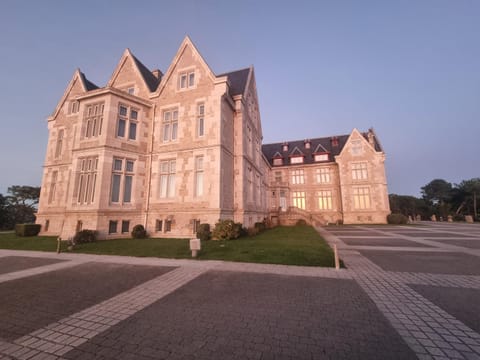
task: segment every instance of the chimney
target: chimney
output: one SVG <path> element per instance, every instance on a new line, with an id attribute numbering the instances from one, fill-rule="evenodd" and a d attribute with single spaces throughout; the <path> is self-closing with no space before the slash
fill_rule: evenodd
<path id="1" fill-rule="evenodd" d="M 151 72 L 159 81 L 163 75 L 163 73 L 158 69 L 154 69 L 156 70 L 152 70 Z"/>
<path id="2" fill-rule="evenodd" d="M 337 147 L 339 143 L 338 142 L 338 137 L 336 136 L 332 137 L 331 136 L 330 142 L 331 140 L 331 146 L 333 147 Z"/>
<path id="3" fill-rule="evenodd" d="M 282 146 L 282 150 L 283 152 L 287 152 L 289 148 L 289 146 L 288 142 L 284 142 Z"/>
<path id="4" fill-rule="evenodd" d="M 375 148 L 375 136 L 373 130 L 373 128 L 371 128 L 368 130 L 367 137 L 368 141 L 373 148 Z"/>
<path id="5" fill-rule="evenodd" d="M 311 147 L 311 143 L 310 139 L 305 139 L 304 142 L 305 149 L 310 149 Z"/>

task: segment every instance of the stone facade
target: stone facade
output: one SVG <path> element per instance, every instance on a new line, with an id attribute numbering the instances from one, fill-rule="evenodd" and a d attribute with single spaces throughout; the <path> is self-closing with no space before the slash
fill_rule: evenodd
<path id="1" fill-rule="evenodd" d="M 382 223 L 389 212 L 384 165 L 384 155 L 373 132 L 362 134 L 355 129 L 336 155 L 318 163 L 309 160 L 304 163 L 289 162 L 298 153 L 272 154 L 268 151 L 279 144 L 262 145 L 262 129 L 253 67 L 215 76 L 188 37 L 183 42 L 165 74 L 157 70 L 149 71 L 127 48 L 106 87 L 98 88 L 77 69 L 53 114 L 48 119 L 49 136 L 37 220 L 42 226 L 41 234 L 71 237 L 79 229 L 97 229 L 101 238 L 128 237 L 134 225 L 142 224 L 153 237 L 191 237 L 200 223 L 214 224 L 218 219 L 233 219 L 247 227 L 266 218 L 283 223 L 300 218 L 319 223 L 342 221 L 351 223 L 368 222 Z M 353 163 L 366 163 L 368 177 L 352 180 L 351 176 Z M 368 188 L 369 203 L 359 209 L 358 188 Z M 331 191 L 331 203 L 318 207 L 318 191 Z M 329 183 L 314 182 L 320 169 L 329 169 Z M 305 180 L 299 183 L 297 169 L 305 173 Z M 280 166 L 273 160 L 284 156 L 285 160 Z M 297 195 L 303 192 L 305 198 L 302 202 Z"/>

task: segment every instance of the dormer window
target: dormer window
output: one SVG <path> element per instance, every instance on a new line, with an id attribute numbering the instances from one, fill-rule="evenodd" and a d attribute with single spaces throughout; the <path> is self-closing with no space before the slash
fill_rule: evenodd
<path id="1" fill-rule="evenodd" d="M 290 158 L 290 163 L 293 164 L 300 164 L 304 162 L 304 157 L 302 156 L 294 156 Z"/>
<path id="2" fill-rule="evenodd" d="M 327 153 L 323 153 L 321 154 L 315 154 L 314 157 L 315 162 L 329 161 L 329 154 Z"/>

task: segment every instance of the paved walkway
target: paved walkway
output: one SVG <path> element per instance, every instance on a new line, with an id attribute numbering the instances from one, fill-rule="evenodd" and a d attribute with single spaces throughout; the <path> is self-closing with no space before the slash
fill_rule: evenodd
<path id="1" fill-rule="evenodd" d="M 408 226 L 348 226 L 320 228 L 320 232 L 332 245 L 336 244 L 348 269 L 339 270 L 319 268 L 204 261 L 176 260 L 76 254 L 59 254 L 24 251 L 0 250 L 0 359 L 345 359 L 415 359 L 480 359 L 480 226 L 464 224 L 429 224 Z"/>

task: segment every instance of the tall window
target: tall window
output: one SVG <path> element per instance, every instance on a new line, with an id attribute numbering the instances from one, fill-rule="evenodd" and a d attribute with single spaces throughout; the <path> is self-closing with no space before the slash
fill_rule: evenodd
<path id="1" fill-rule="evenodd" d="M 97 174 L 98 162 L 98 157 L 88 157 L 79 159 L 79 167 L 80 167 L 77 179 L 78 188 L 77 197 L 77 203 L 82 204 L 89 204 L 94 202 L 95 190 Z"/>
<path id="2" fill-rule="evenodd" d="M 371 206 L 370 196 L 369 189 L 368 187 L 359 187 L 357 188 L 353 188 L 354 206 L 355 209 L 369 209 Z"/>
<path id="3" fill-rule="evenodd" d="M 58 134 L 57 139 L 55 153 L 55 158 L 59 158 L 61 156 L 62 152 L 63 143 L 64 133 L 64 129 L 60 129 L 59 131 L 58 129 Z"/>
<path id="4" fill-rule="evenodd" d="M 50 204 L 55 201 L 56 185 L 57 181 L 58 171 L 53 171 L 52 174 L 50 186 L 50 188 L 48 202 Z"/>
<path id="5" fill-rule="evenodd" d="M 109 234 L 116 233 L 117 233 L 117 231 L 118 221 L 114 220 L 110 220 L 109 223 Z"/>
<path id="6" fill-rule="evenodd" d="M 122 220 L 122 227 L 121 232 L 123 233 L 127 233 L 129 232 L 129 228 L 130 222 L 129 220 Z"/>
<path id="7" fill-rule="evenodd" d="M 317 192 L 318 205 L 318 209 L 321 210 L 331 210 L 332 208 L 332 192 L 329 190 L 324 190 L 326 191 L 321 191 Z"/>
<path id="8" fill-rule="evenodd" d="M 134 165 L 134 161 L 128 159 L 114 158 L 113 163 L 112 177 L 111 196 L 111 203 L 130 203 L 131 201 L 133 179 Z"/>
<path id="9" fill-rule="evenodd" d="M 275 182 L 281 182 L 282 180 L 282 172 L 280 171 L 275 171 L 274 176 L 275 174 Z"/>
<path id="10" fill-rule="evenodd" d="M 167 161 L 162 161 L 160 164 L 160 198 L 173 198 L 175 195 L 175 184 L 176 164 L 176 160 L 169 160 Z"/>
<path id="11" fill-rule="evenodd" d="M 305 183 L 304 174 L 304 170 L 302 169 L 298 169 L 300 170 L 293 170 L 292 173 L 292 184 L 303 184 Z"/>
<path id="12" fill-rule="evenodd" d="M 203 196 L 204 180 L 204 160 L 203 156 L 199 156 L 195 158 L 195 196 Z"/>
<path id="13" fill-rule="evenodd" d="M 319 183 L 330 183 L 331 180 L 330 175 L 330 169 L 328 168 L 317 168 L 316 171 L 315 176 L 316 174 L 316 182 Z"/>
<path id="14" fill-rule="evenodd" d="M 355 180 L 365 180 L 368 178 L 367 167 L 367 163 L 363 162 L 361 163 L 352 163 L 352 179 Z"/>
<path id="15" fill-rule="evenodd" d="M 86 106 L 84 114 L 84 123 L 83 138 L 87 138 L 96 137 L 101 135 L 103 122 L 104 103 L 97 103 L 95 104 L 91 104 Z"/>
<path id="16" fill-rule="evenodd" d="M 199 104 L 198 103 L 197 112 L 197 136 L 199 137 L 203 137 L 205 133 L 205 122 L 204 117 L 205 111 L 205 107 L 203 103 Z"/>
<path id="17" fill-rule="evenodd" d="M 184 89 L 191 88 L 195 86 L 195 72 L 193 71 L 189 71 L 191 72 L 184 72 L 179 75 L 179 87 L 180 89 Z"/>
<path id="18" fill-rule="evenodd" d="M 130 140 L 136 140 L 137 133 L 138 117 L 138 110 L 132 108 L 125 105 L 120 105 L 119 108 L 117 128 L 117 137 L 126 138 Z"/>
<path id="19" fill-rule="evenodd" d="M 168 110 L 163 112 L 163 142 L 173 141 L 177 139 L 178 131 L 178 109 Z"/>
<path id="20" fill-rule="evenodd" d="M 292 194 L 293 206 L 305 210 L 305 192 L 293 192 Z"/>

